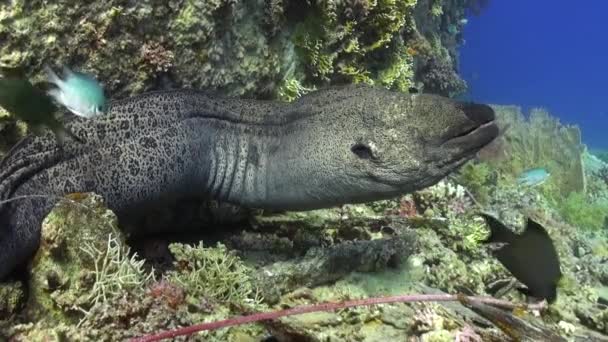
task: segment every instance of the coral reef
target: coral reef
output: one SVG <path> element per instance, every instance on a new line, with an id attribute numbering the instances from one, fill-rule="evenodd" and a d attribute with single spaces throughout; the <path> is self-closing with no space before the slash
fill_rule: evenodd
<path id="1" fill-rule="evenodd" d="M 77 69 L 92 71 L 102 80 L 112 97 L 121 97 L 146 90 L 163 88 L 174 83 L 187 87 L 219 89 L 230 95 L 263 95 L 273 92 L 284 84 L 293 90 L 297 83 L 320 85 L 328 81 L 378 83 L 395 89 L 408 90 L 414 76 L 413 63 L 419 59 L 416 75 L 418 79 L 430 78 L 429 89 L 444 90 L 462 82 L 455 72 L 457 65 L 456 47 L 461 42 L 447 28 L 460 22 L 468 5 L 463 1 L 441 1 L 441 15 L 432 15 L 427 10 L 429 1 L 403 0 L 361 1 L 257 1 L 244 3 L 229 0 L 128 3 L 115 0 L 97 4 L 59 3 L 47 6 L 42 0 L 0 5 L 0 36 L 5 43 L 0 49 L 0 64 L 12 66 L 23 65 L 31 74 L 36 74 L 44 63 L 67 64 Z M 427 44 L 429 49 L 419 49 L 414 46 Z"/>
<path id="2" fill-rule="evenodd" d="M 165 275 L 167 279 L 155 283 L 153 273 L 145 269 L 136 254 L 131 254 L 117 225 L 116 216 L 104 206 L 102 197 L 92 194 L 74 194 L 60 201 L 44 220 L 41 246 L 32 261 L 25 310 L 16 312 L 23 304 L 23 286 L 20 282 L 4 284 L 0 289 L 5 296 L 0 310 L 5 320 L 0 322 L 0 337 L 10 337 L 16 341 L 77 340 L 81 341 L 120 340 L 151 331 L 175 327 L 180 324 L 191 324 L 204 318 L 213 320 L 226 317 L 231 312 L 225 305 L 214 304 L 223 299 L 237 301 L 250 293 L 244 272 L 248 269 L 223 247 L 213 248 L 199 248 L 178 244 L 171 245 L 178 267 Z M 223 341 L 226 332 L 213 332 L 205 335 L 213 340 Z M 183 267 L 196 266 L 186 275 Z M 243 328 L 236 331 L 256 331 L 255 328 Z M 252 336 L 257 333 L 245 333 Z"/>
<path id="3" fill-rule="evenodd" d="M 467 85 L 458 74 L 459 55 L 457 49 L 464 41 L 462 33 L 463 27 L 466 23 L 466 11 L 473 6 L 473 1 L 451 0 L 419 0 L 414 11 L 414 16 L 416 23 L 416 31 L 407 37 L 409 54 L 414 56 L 414 68 L 415 80 L 425 91 L 448 96 L 456 96 L 466 92 Z"/>
<path id="4" fill-rule="evenodd" d="M 477 195 L 482 203 L 492 205 L 486 201 L 489 189 L 495 192 L 492 196 L 494 201 L 510 192 L 518 192 L 527 199 L 532 195 L 541 196 L 555 209 L 559 211 L 567 222 L 583 230 L 598 230 L 605 227 L 606 212 L 608 208 L 608 186 L 604 180 L 603 171 L 606 165 L 601 160 L 589 154 L 581 141 L 580 130 L 575 126 L 564 125 L 541 109 L 533 109 L 527 120 L 517 106 L 494 106 L 497 113 L 497 119 L 503 133 L 494 143 L 481 151 L 479 157 L 481 163 L 476 162 L 470 163 L 461 169 L 456 179 Z M 526 189 L 515 185 L 514 179 L 524 170 L 538 167 L 545 168 L 550 174 L 548 180 L 536 189 Z M 529 202 L 518 207 L 519 209 L 530 208 L 538 205 Z"/>
<path id="5" fill-rule="evenodd" d="M 455 218 L 455 216 L 463 214 L 469 210 L 473 205 L 473 199 L 468 196 L 464 187 L 448 180 L 442 180 L 435 185 L 414 193 L 414 198 L 419 211 L 428 217 L 446 217 Z"/>
<path id="6" fill-rule="evenodd" d="M 280 69 L 281 46 L 273 47 L 264 27 L 264 11 L 257 10 L 266 8 L 264 1 L 249 3 L 239 3 L 232 1 L 213 1 L 209 2 L 191 1 L 160 1 L 129 3 L 114 1 L 93 4 L 64 2 L 48 5 L 44 1 L 18 2 L 0 6 L 0 35 L 5 43 L 1 48 L 2 65 L 26 65 L 31 72 L 39 71 L 43 63 L 66 64 L 85 71 L 93 71 L 103 82 L 112 97 L 119 97 L 154 88 L 161 88 L 165 78 L 173 79 L 183 86 L 194 86 L 198 88 L 222 88 L 228 93 L 237 95 L 264 88 L 270 79 L 274 79 Z"/>

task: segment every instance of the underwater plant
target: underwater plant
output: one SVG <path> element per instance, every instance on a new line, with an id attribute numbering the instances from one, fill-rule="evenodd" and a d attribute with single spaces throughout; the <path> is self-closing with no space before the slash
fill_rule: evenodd
<path id="1" fill-rule="evenodd" d="M 608 203 L 591 202 L 582 192 L 574 192 L 569 194 L 567 198 L 560 204 L 560 212 L 566 221 L 575 226 L 585 230 L 598 231 L 606 227 L 606 218 L 608 214 Z"/>
<path id="2" fill-rule="evenodd" d="M 499 159 L 487 158 L 482 160 L 503 175 L 517 178 L 524 170 L 535 168 L 542 168 L 552 175 L 548 182 L 555 193 L 544 193 L 550 197 L 558 199 L 567 197 L 569 193 L 575 191 L 582 192 L 586 191 L 586 177 L 583 159 L 585 147 L 582 143 L 580 130 L 578 126 L 562 124 L 557 118 L 551 116 L 546 110 L 537 108 L 531 110 L 528 119 L 524 115 L 519 106 L 492 106 L 496 113 L 498 124 L 504 131 L 500 139 L 501 143 L 494 147 L 500 147 L 500 151 L 493 152 L 505 156 Z"/>
<path id="3" fill-rule="evenodd" d="M 490 190 L 490 178 L 493 171 L 490 164 L 482 162 L 469 162 L 460 169 L 455 177 L 456 181 L 470 191 L 478 202 L 482 204 L 486 203 L 488 199 Z"/>

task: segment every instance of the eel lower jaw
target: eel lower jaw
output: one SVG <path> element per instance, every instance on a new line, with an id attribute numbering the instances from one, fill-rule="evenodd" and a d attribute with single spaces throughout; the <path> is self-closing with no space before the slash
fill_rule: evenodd
<path id="1" fill-rule="evenodd" d="M 428 163 L 435 163 L 435 168 L 441 172 L 448 172 L 445 170 L 451 170 L 457 168 L 475 156 L 477 152 L 490 143 L 499 135 L 499 129 L 494 120 L 491 120 L 445 141 L 437 146 L 438 150 L 446 149 L 451 151 L 449 157 L 439 155 L 435 155 L 427 160 Z M 436 160 L 441 157 L 441 160 Z"/>
<path id="2" fill-rule="evenodd" d="M 494 119 L 482 124 L 448 140 L 443 143 L 442 146 L 455 147 L 463 150 L 463 155 L 480 149 L 492 142 L 499 134 L 499 129 Z"/>

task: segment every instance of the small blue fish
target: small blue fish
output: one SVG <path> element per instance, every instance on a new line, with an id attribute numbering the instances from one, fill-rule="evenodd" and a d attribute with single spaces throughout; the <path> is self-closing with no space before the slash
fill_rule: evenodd
<path id="1" fill-rule="evenodd" d="M 534 168 L 524 171 L 518 176 L 517 181 L 520 185 L 529 186 L 536 186 L 541 184 L 545 182 L 551 174 L 544 168 Z"/>
<path id="2" fill-rule="evenodd" d="M 102 88 L 98 81 L 92 76 L 87 74 L 71 71 L 68 67 L 63 66 L 63 79 L 59 78 L 55 72 L 48 65 L 44 68 L 48 76 L 48 81 L 58 87 L 47 92 L 57 102 L 63 105 L 74 114 L 86 118 L 93 118 L 106 113 L 106 99 Z"/>
<path id="3" fill-rule="evenodd" d="M 447 30 L 450 34 L 455 35 L 457 34 L 459 30 L 458 30 L 457 26 L 453 24 L 450 24 L 447 26 Z"/>

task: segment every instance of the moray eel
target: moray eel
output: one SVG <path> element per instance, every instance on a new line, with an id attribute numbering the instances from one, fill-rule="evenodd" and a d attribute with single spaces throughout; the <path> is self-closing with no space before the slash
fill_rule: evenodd
<path id="1" fill-rule="evenodd" d="M 226 98 L 189 90 L 148 93 L 110 103 L 108 115 L 90 120 L 75 118 L 67 123 L 68 128 L 85 142 L 68 141 L 59 148 L 51 134 L 26 137 L 14 146 L 0 164 L 0 201 L 27 195 L 63 195 L 76 192 L 94 192 L 103 196 L 109 208 L 120 216 L 145 204 L 183 196 L 202 195 L 208 198 L 253 208 L 281 210 L 305 210 L 385 199 L 433 185 L 475 155 L 478 150 L 492 141 L 498 134 L 493 110 L 485 105 L 460 102 L 430 94 L 405 94 L 372 87 L 353 85 L 327 88 L 307 95 L 292 103 Z M 0 205 L 0 279 L 31 257 L 39 243 L 42 220 L 58 199 L 34 197 L 16 200 Z"/>

